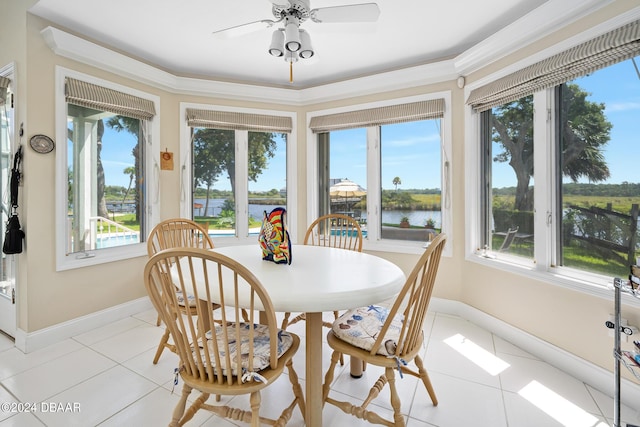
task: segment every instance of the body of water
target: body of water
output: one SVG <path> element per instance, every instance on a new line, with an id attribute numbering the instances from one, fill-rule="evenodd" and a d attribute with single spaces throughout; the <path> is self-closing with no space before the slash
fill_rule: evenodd
<path id="1" fill-rule="evenodd" d="M 410 211 L 390 210 L 388 211 L 382 211 L 382 223 L 399 224 L 402 217 L 407 216 L 409 219 L 410 226 L 424 226 L 429 218 L 435 222 L 435 228 L 441 228 L 442 222 L 441 211 Z"/>
<path id="2" fill-rule="evenodd" d="M 225 199 L 210 199 L 205 213 L 206 199 L 194 199 L 194 204 L 200 204 L 204 207 L 200 208 L 194 207 L 194 216 L 207 216 L 212 217 L 219 216 L 225 201 Z M 269 212 L 276 207 L 276 205 L 254 204 L 249 204 L 249 215 L 255 219 L 260 220 L 262 219 L 264 210 L 265 211 Z"/>
<path id="3" fill-rule="evenodd" d="M 412 211 L 390 210 L 386 210 L 382 212 L 382 223 L 399 224 L 402 217 L 408 216 L 410 225 L 419 226 L 424 226 L 428 219 L 434 219 L 436 228 L 441 228 L 441 211 Z M 204 207 L 206 204 L 204 199 L 195 199 L 194 203 L 202 204 L 203 208 L 194 208 L 194 216 L 218 216 L 222 210 L 225 199 L 209 199 L 209 204 L 206 213 Z M 249 215 L 258 220 L 261 220 L 265 210 L 268 212 L 275 208 L 275 205 L 256 204 L 249 204 Z M 362 212 L 362 218 L 366 221 L 366 212 Z"/>

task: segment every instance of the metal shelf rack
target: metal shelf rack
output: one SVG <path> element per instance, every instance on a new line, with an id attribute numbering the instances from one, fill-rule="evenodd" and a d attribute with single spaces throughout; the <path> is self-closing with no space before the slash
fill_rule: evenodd
<path id="1" fill-rule="evenodd" d="M 621 340 L 620 336 L 621 326 L 621 293 L 629 294 L 640 299 L 640 288 L 634 289 L 631 281 L 619 278 L 614 278 L 613 285 L 615 294 L 614 301 L 614 356 L 615 360 L 614 369 L 615 386 L 614 395 L 614 427 L 622 427 L 620 417 L 620 365 L 622 364 L 633 373 L 634 376 L 640 380 L 640 366 L 638 366 L 621 352 Z M 627 427 L 637 427 L 630 424 L 627 424 Z"/>

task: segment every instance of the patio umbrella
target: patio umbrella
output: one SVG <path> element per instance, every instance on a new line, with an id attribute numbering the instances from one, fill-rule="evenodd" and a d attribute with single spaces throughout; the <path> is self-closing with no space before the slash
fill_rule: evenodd
<path id="1" fill-rule="evenodd" d="M 366 195 L 366 190 L 356 183 L 347 179 L 345 179 L 330 187 L 330 194 L 331 198 L 344 198 L 348 211 L 348 203 L 349 199 L 360 198 Z"/>
<path id="2" fill-rule="evenodd" d="M 201 209 L 202 209 L 204 205 L 201 203 L 194 202 L 193 205 L 194 209 L 197 209 L 199 214 L 201 214 Z"/>

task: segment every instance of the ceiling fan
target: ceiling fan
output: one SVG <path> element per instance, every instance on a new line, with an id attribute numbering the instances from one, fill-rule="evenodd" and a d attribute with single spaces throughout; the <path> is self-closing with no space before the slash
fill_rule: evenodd
<path id="1" fill-rule="evenodd" d="M 363 3 L 310 9 L 310 0 L 268 0 L 273 4 L 272 11 L 275 20 L 267 19 L 247 23 L 212 32 L 216 36 L 227 38 L 245 34 L 258 30 L 271 27 L 275 25 L 282 24 L 281 28 L 274 30 L 268 52 L 275 57 L 283 57 L 285 61 L 289 63 L 290 73 L 290 82 L 293 82 L 292 65 L 300 59 L 307 59 L 313 57 L 315 53 L 312 47 L 309 33 L 299 26 L 309 19 L 316 23 L 335 23 L 376 22 L 381 11 L 376 3 Z"/>

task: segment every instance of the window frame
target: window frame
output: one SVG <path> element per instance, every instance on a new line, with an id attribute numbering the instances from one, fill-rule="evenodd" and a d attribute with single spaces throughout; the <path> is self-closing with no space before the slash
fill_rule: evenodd
<path id="1" fill-rule="evenodd" d="M 442 151 L 441 178 L 441 193 L 442 231 L 447 234 L 449 241 L 453 242 L 453 208 L 451 179 L 453 175 L 451 162 L 452 154 L 451 91 L 443 91 L 368 103 L 351 105 L 343 107 L 308 112 L 306 117 L 307 145 L 307 221 L 309 225 L 317 216 L 319 211 L 318 194 L 318 134 L 314 134 L 310 128 L 310 122 L 313 117 L 402 104 L 442 98 L 445 104 L 444 113 L 441 119 L 441 147 Z M 380 191 L 372 191 L 367 194 L 367 236 L 363 244 L 363 250 L 393 252 L 411 254 L 419 254 L 423 252 L 425 242 L 387 239 L 381 239 L 379 228 L 381 220 L 381 196 Z M 380 157 L 381 151 L 379 126 L 366 127 L 367 137 L 367 176 L 366 189 L 381 189 Z M 452 257 L 452 244 L 447 244 L 442 254 L 447 257 Z"/>
<path id="2" fill-rule="evenodd" d="M 295 206 L 297 206 L 297 133 L 296 124 L 297 116 L 296 112 L 227 106 L 221 105 L 180 102 L 180 157 L 179 162 L 180 184 L 180 215 L 187 218 L 192 218 L 193 212 L 193 204 L 191 187 L 193 183 L 191 135 L 191 127 L 187 125 L 186 110 L 190 108 L 265 115 L 290 117 L 292 121 L 292 129 L 287 138 L 287 148 L 286 157 L 287 169 L 286 173 L 287 179 L 286 185 L 287 195 L 287 225 L 291 238 L 296 242 L 297 219 Z M 216 240 L 216 246 L 230 246 L 257 243 L 256 236 L 248 234 L 248 175 L 245 167 L 248 160 L 248 135 L 250 131 L 244 130 L 235 130 L 236 142 L 235 149 L 236 193 L 245 195 L 245 197 L 236 197 L 236 236 Z"/>
<path id="3" fill-rule="evenodd" d="M 465 259 L 489 267 L 521 275 L 572 290 L 607 299 L 611 298 L 612 277 L 568 267 L 554 265 L 558 252 L 557 242 L 559 237 L 558 216 L 560 202 L 558 198 L 558 157 L 556 135 L 557 121 L 555 105 L 557 86 L 534 93 L 534 198 L 534 257 L 531 261 L 521 257 L 503 254 L 497 257 L 483 255 L 482 246 L 484 229 L 482 212 L 485 207 L 482 194 L 483 180 L 482 160 L 481 127 L 482 113 L 476 113 L 470 105 L 465 105 L 465 218 Z M 465 99 L 467 99 L 470 91 L 504 75 L 506 70 L 465 87 Z M 640 308 L 640 301 L 630 298 L 629 303 Z M 511 67 L 509 72 L 521 67 Z"/>
<path id="4" fill-rule="evenodd" d="M 122 260 L 147 255 L 145 236 L 141 236 L 140 243 L 67 254 L 66 242 L 67 212 L 67 148 L 67 103 L 65 97 L 65 78 L 69 77 L 150 100 L 155 104 L 156 116 L 151 120 L 147 121 L 146 131 L 145 164 L 145 177 L 146 187 L 144 205 L 145 221 L 149 229 L 158 222 L 160 201 L 159 187 L 160 121 L 160 98 L 155 95 L 109 81 L 62 67 L 56 65 L 55 76 L 55 117 L 56 139 L 58 143 L 56 147 L 55 171 L 56 187 L 55 217 L 56 231 L 56 271 L 68 270 Z"/>

